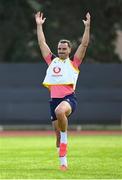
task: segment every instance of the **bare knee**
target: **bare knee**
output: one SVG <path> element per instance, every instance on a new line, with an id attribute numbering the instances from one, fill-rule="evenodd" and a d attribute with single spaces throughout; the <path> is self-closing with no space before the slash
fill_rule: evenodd
<path id="1" fill-rule="evenodd" d="M 58 120 L 65 116 L 65 113 L 63 109 L 61 108 L 56 108 L 55 113 Z"/>

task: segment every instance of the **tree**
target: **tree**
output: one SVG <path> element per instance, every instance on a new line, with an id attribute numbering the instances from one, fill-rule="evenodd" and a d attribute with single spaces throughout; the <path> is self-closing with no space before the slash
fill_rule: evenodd
<path id="1" fill-rule="evenodd" d="M 1 0 L 0 3 L 0 43 L 1 41 L 0 46 L 1 51 L 0 52 L 1 62 L 28 62 L 32 61 L 36 58 L 38 57 L 37 48 L 38 47 L 35 47 L 36 40 L 34 29 L 35 31 L 34 17 L 34 13 L 33 9 L 29 6 L 28 1 L 23 0 L 19 1 L 20 0 L 7 1 Z"/>
<path id="2" fill-rule="evenodd" d="M 115 52 L 115 46 L 113 42 L 116 40 L 116 33 L 117 29 L 122 29 L 122 18 L 121 20 L 122 12 L 122 0 L 91 0 L 93 1 L 85 0 L 79 0 L 75 1 L 71 0 L 63 0 L 59 1 L 55 0 L 15 0 L 9 1 L 1 0 L 0 3 L 0 55 L 0 62 L 39 62 L 42 57 L 37 43 L 36 30 L 36 25 L 34 15 L 37 11 L 43 11 L 44 15 L 47 19 L 44 25 L 44 30 L 47 41 L 52 51 L 56 54 L 57 52 L 56 50 L 58 41 L 63 38 L 71 39 L 74 48 L 73 51 L 74 52 L 81 40 L 84 28 L 82 20 L 88 10 L 91 14 L 92 18 L 91 29 L 91 41 L 85 58 L 85 62 L 90 62 L 90 60 L 95 62 L 106 63 L 113 63 L 111 62 L 119 63 L 121 62 L 118 56 Z"/>

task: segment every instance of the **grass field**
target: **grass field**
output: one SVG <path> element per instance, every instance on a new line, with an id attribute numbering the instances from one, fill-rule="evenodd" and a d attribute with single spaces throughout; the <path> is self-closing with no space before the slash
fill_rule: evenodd
<path id="1" fill-rule="evenodd" d="M 92 136 L 88 135 L 78 136 L 69 136 L 68 160 L 69 168 L 67 172 L 61 172 L 59 169 L 59 162 L 57 152 L 55 146 L 55 138 L 52 134 L 52 136 L 48 136 L 18 137 L 0 137 L 0 179 L 122 179 L 122 136 L 118 135 L 97 135 Z"/>

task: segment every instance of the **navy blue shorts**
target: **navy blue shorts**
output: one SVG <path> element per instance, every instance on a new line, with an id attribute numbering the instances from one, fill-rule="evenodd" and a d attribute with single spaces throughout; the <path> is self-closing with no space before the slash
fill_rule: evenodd
<path id="1" fill-rule="evenodd" d="M 50 102 L 50 106 L 51 120 L 54 121 L 58 118 L 56 118 L 55 110 L 58 105 L 63 101 L 67 101 L 70 105 L 72 110 L 71 115 L 75 110 L 77 105 L 77 101 L 76 97 L 74 93 L 71 94 L 66 96 L 62 98 L 53 98 L 48 102 Z"/>

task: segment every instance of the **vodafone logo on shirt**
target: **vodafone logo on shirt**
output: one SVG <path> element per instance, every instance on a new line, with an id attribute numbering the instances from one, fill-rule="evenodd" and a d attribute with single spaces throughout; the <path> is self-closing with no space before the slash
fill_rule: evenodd
<path id="1" fill-rule="evenodd" d="M 53 72 L 57 74 L 60 73 L 61 69 L 60 67 L 54 67 L 53 70 Z"/>

